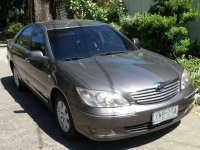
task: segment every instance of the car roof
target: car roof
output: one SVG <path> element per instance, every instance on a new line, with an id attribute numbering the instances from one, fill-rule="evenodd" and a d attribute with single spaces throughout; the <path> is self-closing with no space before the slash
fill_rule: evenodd
<path id="1" fill-rule="evenodd" d="M 46 28 L 46 30 L 51 30 L 60 29 L 69 28 L 80 27 L 91 26 L 104 25 L 106 24 L 98 21 L 90 20 L 53 20 L 55 21 L 42 22 L 38 22 L 33 24 L 40 25 Z"/>

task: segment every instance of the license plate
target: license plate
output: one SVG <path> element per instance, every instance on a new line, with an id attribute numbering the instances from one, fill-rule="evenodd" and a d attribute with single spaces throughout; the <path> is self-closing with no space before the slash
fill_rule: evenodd
<path id="1" fill-rule="evenodd" d="M 178 106 L 175 106 L 168 108 L 158 111 L 154 112 L 152 117 L 152 121 L 153 125 L 155 125 L 170 119 L 172 119 L 176 117 L 177 117 L 178 113 Z"/>

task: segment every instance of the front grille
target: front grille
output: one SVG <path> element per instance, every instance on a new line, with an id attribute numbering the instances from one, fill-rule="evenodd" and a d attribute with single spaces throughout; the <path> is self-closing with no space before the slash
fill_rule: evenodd
<path id="1" fill-rule="evenodd" d="M 156 87 L 155 85 L 155 87 L 142 90 L 132 93 L 131 92 L 131 97 L 133 98 L 136 103 L 141 104 L 148 104 L 161 102 L 169 99 L 179 94 L 180 90 L 180 81 L 178 79 L 170 81 L 166 82 L 159 83 Z M 162 89 L 160 88 L 161 86 L 162 84 Z"/>

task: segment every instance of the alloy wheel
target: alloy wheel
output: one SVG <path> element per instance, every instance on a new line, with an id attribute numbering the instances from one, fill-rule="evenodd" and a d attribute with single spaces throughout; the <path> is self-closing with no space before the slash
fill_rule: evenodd
<path id="1" fill-rule="evenodd" d="M 66 105 L 65 106 L 64 102 L 60 101 L 58 101 L 57 106 L 57 115 L 58 121 L 61 127 L 64 132 L 68 132 L 70 127 L 70 124 L 69 113 L 68 113 Z"/>

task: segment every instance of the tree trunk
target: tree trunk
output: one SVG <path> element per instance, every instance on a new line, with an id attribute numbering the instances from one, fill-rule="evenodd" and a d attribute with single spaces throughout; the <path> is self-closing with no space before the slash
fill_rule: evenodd
<path id="1" fill-rule="evenodd" d="M 34 8 L 35 14 L 34 12 L 35 16 L 35 21 L 38 22 L 45 21 L 49 21 L 53 20 L 52 14 L 50 12 L 50 0 L 34 0 Z"/>

